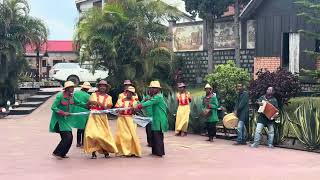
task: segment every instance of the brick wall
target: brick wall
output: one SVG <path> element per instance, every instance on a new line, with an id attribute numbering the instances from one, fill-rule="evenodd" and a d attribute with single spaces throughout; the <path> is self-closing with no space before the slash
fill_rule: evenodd
<path id="1" fill-rule="evenodd" d="M 259 70 L 264 69 L 262 70 L 267 70 L 273 72 L 277 70 L 280 67 L 281 63 L 280 57 L 255 57 L 254 60 L 254 79 L 257 79 L 256 74 Z"/>
<path id="2" fill-rule="evenodd" d="M 320 59 L 319 57 L 316 61 L 316 69 L 319 70 L 320 70 Z"/>

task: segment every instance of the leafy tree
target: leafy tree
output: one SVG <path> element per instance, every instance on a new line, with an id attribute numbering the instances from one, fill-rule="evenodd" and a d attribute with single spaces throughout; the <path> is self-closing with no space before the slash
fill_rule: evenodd
<path id="1" fill-rule="evenodd" d="M 257 73 L 258 77 L 256 80 L 251 81 L 249 86 L 250 94 L 251 101 L 254 102 L 261 96 L 265 94 L 268 87 L 274 87 L 275 91 L 275 96 L 277 99 L 279 103 L 280 107 L 282 107 L 287 104 L 291 98 L 297 96 L 301 89 L 298 77 L 290 72 L 284 69 L 280 69 L 275 72 L 265 71 L 260 71 Z"/>
<path id="2" fill-rule="evenodd" d="M 174 54 L 161 44 L 168 38 L 166 27 L 160 24 L 165 20 L 172 19 L 177 19 L 177 9 L 169 7 L 160 1 L 115 0 L 105 5 L 103 9 L 92 8 L 78 21 L 75 39 L 81 48 L 80 54 L 82 61 L 93 60 L 95 65 L 102 65 L 109 69 L 109 80 L 113 81 L 116 86 L 120 85 L 124 79 L 135 79 L 140 84 L 145 84 L 154 79 L 160 79 L 165 87 L 171 82 L 175 61 Z"/>
<path id="3" fill-rule="evenodd" d="M 235 100 L 237 96 L 236 87 L 237 83 L 242 83 L 245 85 L 249 83 L 250 78 L 250 74 L 245 70 L 241 68 L 236 67 L 236 65 L 233 61 L 229 61 L 225 64 L 217 65 L 213 73 L 208 75 L 207 74 L 206 80 L 211 84 L 217 89 L 219 93 L 218 94 L 221 99 L 222 102 L 229 112 L 233 110 Z"/>
<path id="4" fill-rule="evenodd" d="M 28 44 L 33 45 L 36 47 L 40 47 L 41 44 L 47 40 L 48 31 L 46 27 L 42 21 L 29 15 L 30 8 L 26 0 L 4 0 L 0 5 L 0 73 L 0 105 L 2 105 L 8 100 L 14 101 L 14 97 L 15 89 L 17 85 L 17 78 L 23 64 L 23 59 L 24 47 Z"/>
<path id="5" fill-rule="evenodd" d="M 317 0 L 299 0 L 295 2 L 298 6 L 300 8 L 300 12 L 297 15 L 303 17 L 306 21 L 308 23 L 312 24 L 316 27 L 320 25 L 320 2 Z M 299 32 L 310 37 L 320 40 L 320 34 L 319 32 L 304 30 L 299 30 Z M 320 56 L 320 53 L 313 50 L 306 50 L 305 52 L 313 56 L 318 57 Z M 315 30 L 318 28 L 314 28 Z"/>

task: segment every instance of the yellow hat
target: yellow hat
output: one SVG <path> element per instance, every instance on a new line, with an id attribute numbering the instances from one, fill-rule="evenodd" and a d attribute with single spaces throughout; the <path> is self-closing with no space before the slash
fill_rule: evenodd
<path id="1" fill-rule="evenodd" d="M 82 86 L 81 87 L 81 88 L 86 89 L 91 89 L 92 87 L 90 83 L 88 82 L 84 82 Z"/>
<path id="2" fill-rule="evenodd" d="M 130 86 L 125 90 L 133 93 L 135 93 L 135 88 L 133 86 Z"/>
<path id="3" fill-rule="evenodd" d="M 211 84 L 206 84 L 205 87 L 205 89 L 211 89 L 213 88 L 209 85 Z"/>
<path id="4" fill-rule="evenodd" d="M 65 89 L 69 87 L 73 87 L 76 85 L 71 81 L 66 81 L 64 85 L 64 89 Z"/>
<path id="5" fill-rule="evenodd" d="M 151 81 L 149 87 L 150 88 L 161 88 L 160 83 L 159 81 Z"/>

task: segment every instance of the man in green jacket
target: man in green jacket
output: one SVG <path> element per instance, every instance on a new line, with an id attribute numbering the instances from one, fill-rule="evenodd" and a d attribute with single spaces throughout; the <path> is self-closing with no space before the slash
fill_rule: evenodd
<path id="1" fill-rule="evenodd" d="M 233 145 L 246 145 L 246 138 L 245 140 L 246 134 L 245 125 L 249 120 L 249 96 L 247 91 L 245 91 L 242 83 L 238 83 L 237 86 L 238 95 L 236 101 L 234 109 L 234 113 L 239 119 L 237 129 L 238 133 L 237 142 Z"/>
<path id="2" fill-rule="evenodd" d="M 88 106 L 87 104 L 89 100 L 90 96 L 91 95 L 87 92 L 92 88 L 90 83 L 88 82 L 84 82 L 82 86 L 80 91 L 76 91 L 73 96 L 74 96 L 75 102 L 75 107 L 74 107 L 72 112 L 76 113 L 81 112 L 89 112 Z M 73 127 L 78 128 L 77 133 L 77 145 L 75 146 L 79 147 L 83 146 L 84 135 L 84 131 L 89 115 L 90 114 L 87 115 L 76 116 L 72 117 L 78 119 L 75 121 L 73 121 L 77 123 L 72 125 Z"/>
<path id="3" fill-rule="evenodd" d="M 153 118 L 152 125 L 152 154 L 161 157 L 166 154 L 165 153 L 164 147 L 164 143 L 163 138 L 164 140 L 163 132 L 167 132 L 168 130 L 167 108 L 167 105 L 162 94 L 160 92 L 161 88 L 160 83 L 159 81 L 152 81 L 150 84 L 149 88 L 151 88 L 151 91 L 152 97 L 149 101 L 142 103 L 137 106 L 137 109 L 140 109 L 152 106 L 152 120 Z"/>
<path id="4" fill-rule="evenodd" d="M 203 114 L 207 119 L 206 123 L 207 127 L 208 135 L 209 139 L 207 141 L 213 142 L 213 137 L 217 136 L 216 135 L 216 123 L 219 121 L 217 112 L 219 107 L 219 104 L 215 93 L 212 93 L 213 88 L 208 84 L 205 86 L 205 90 L 206 94 L 202 99 L 202 106 Z"/>
<path id="5" fill-rule="evenodd" d="M 148 147 L 152 147 L 152 122 L 150 122 L 146 127 L 146 131 L 147 139 Z M 151 117 L 152 118 L 153 113 L 152 106 L 148 106 L 145 108 L 146 114 L 147 117 Z M 152 98 L 151 93 L 151 88 L 150 90 L 149 88 L 148 93 L 143 99 L 141 102 L 142 103 L 149 101 Z"/>
<path id="6" fill-rule="evenodd" d="M 67 118 L 70 114 L 70 109 L 71 109 L 74 102 L 73 96 L 72 94 L 74 90 L 74 83 L 70 81 L 66 81 L 64 85 L 64 91 L 57 94 L 56 98 L 51 108 L 53 112 L 52 111 L 52 115 L 49 130 L 50 132 L 59 133 L 61 138 L 60 142 L 54 151 L 52 155 L 56 157 L 57 159 L 68 158 L 67 154 L 71 146 L 73 138 L 72 132 L 72 128 L 69 123 Z"/>

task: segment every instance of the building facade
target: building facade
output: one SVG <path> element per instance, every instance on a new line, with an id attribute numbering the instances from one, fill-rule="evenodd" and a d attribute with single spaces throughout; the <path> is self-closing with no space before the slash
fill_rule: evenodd
<path id="1" fill-rule="evenodd" d="M 78 60 L 78 56 L 75 50 L 74 51 L 74 46 L 72 41 L 57 41 L 49 40 L 48 42 L 44 44 L 40 47 L 39 52 L 35 47 L 29 46 L 28 45 L 25 49 L 25 56 L 28 63 L 31 69 L 32 73 L 38 75 L 39 73 L 41 78 L 47 78 L 50 70 L 56 63 L 67 62 L 77 62 Z"/>

